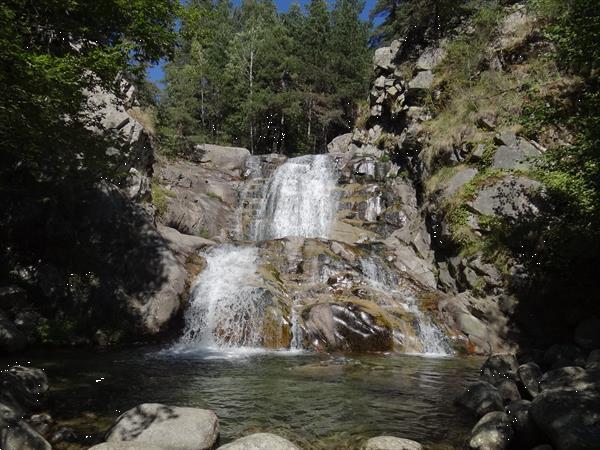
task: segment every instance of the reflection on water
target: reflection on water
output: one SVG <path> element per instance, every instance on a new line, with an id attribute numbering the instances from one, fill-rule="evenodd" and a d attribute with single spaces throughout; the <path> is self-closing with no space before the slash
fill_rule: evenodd
<path id="1" fill-rule="evenodd" d="M 358 448 L 366 438 L 384 434 L 410 438 L 426 444 L 445 444 L 443 448 L 458 448 L 472 420 L 461 417 L 451 402 L 464 385 L 477 377 L 479 361 L 472 359 L 434 358 L 406 355 L 332 356 L 303 353 L 248 351 L 244 353 L 190 352 L 183 350 L 177 352 L 142 349 L 131 349 L 118 352 L 92 353 L 64 351 L 43 355 L 30 355 L 18 361 L 46 369 L 52 388 L 51 398 L 55 417 L 69 419 L 91 413 L 114 420 L 120 413 L 142 402 L 158 402 L 171 405 L 209 408 L 215 411 L 221 421 L 221 443 L 226 442 L 252 432 L 271 431 L 285 436 L 306 448 Z"/>

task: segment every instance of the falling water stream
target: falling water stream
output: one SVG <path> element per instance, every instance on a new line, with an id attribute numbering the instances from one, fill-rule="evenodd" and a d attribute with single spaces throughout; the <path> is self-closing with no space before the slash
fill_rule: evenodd
<path id="1" fill-rule="evenodd" d="M 265 294 L 257 274 L 258 249 L 254 246 L 225 245 L 212 250 L 205 254 L 207 266 L 197 278 L 192 289 L 190 305 L 185 314 L 185 330 L 175 348 L 219 348 L 224 349 L 256 347 L 260 345 L 265 301 Z M 310 155 L 290 159 L 276 169 L 266 185 L 250 232 L 254 241 L 296 236 L 306 238 L 328 238 L 337 209 L 336 187 L 338 176 L 334 162 L 329 155 Z M 362 270 L 370 285 L 382 292 L 396 293 L 402 298 L 404 308 L 414 316 L 416 323 L 416 329 L 424 354 L 445 355 L 450 353 L 442 332 L 420 311 L 412 294 L 398 292 L 398 280 L 395 274 L 388 270 L 382 260 L 373 257 L 361 260 Z M 301 328 L 298 318 L 299 305 L 294 301 L 291 308 L 292 350 L 301 348 Z M 380 208 L 380 193 L 368 206 L 369 220 L 374 220 Z"/>
<path id="2" fill-rule="evenodd" d="M 62 405 L 54 420 L 74 428 L 92 444 L 102 441 L 107 429 L 122 412 L 140 403 L 151 402 L 213 409 L 219 417 L 222 443 L 259 431 L 273 432 L 289 438 L 304 449 L 359 449 L 367 438 L 379 435 L 395 435 L 446 448 L 461 448 L 471 423 L 455 411 L 451 401 L 469 381 L 476 379 L 479 361 L 462 358 L 436 358 L 402 354 L 339 356 L 307 352 L 257 350 L 266 299 L 259 271 L 259 245 L 228 244 L 212 249 L 205 254 L 206 266 L 192 285 L 190 304 L 185 314 L 185 328 L 176 345 L 167 349 L 137 348 L 103 352 L 66 351 L 58 358 L 44 353 L 24 355 L 24 361 L 0 360 L 6 364 L 30 363 L 45 369 L 51 379 L 53 402 Z M 266 185 L 252 231 L 255 241 L 291 236 L 328 238 L 336 207 L 335 189 L 337 176 L 333 162 L 326 156 L 309 156 L 289 160 L 277 169 Z M 448 352 L 440 332 L 419 310 L 414 299 L 399 289 L 397 275 L 376 255 L 361 260 L 361 272 L 370 285 L 381 293 L 395 291 L 418 323 L 418 334 L 423 343 L 424 353 L 441 354 Z M 291 298 L 291 349 L 301 347 L 299 311 L 302 306 L 296 298 Z"/>

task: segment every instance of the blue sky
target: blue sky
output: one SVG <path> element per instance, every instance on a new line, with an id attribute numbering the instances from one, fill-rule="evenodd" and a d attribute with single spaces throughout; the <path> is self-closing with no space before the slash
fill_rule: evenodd
<path id="1" fill-rule="evenodd" d="M 148 71 L 148 79 L 156 84 L 160 87 L 162 87 L 161 82 L 163 78 L 163 72 L 162 63 L 150 68 Z M 279 12 L 287 12 L 292 4 L 298 0 L 275 0 Z M 366 0 L 365 8 L 361 16 L 364 20 L 368 20 L 368 15 L 370 10 L 375 6 L 376 0 Z M 308 0 L 299 0 L 300 4 L 304 5 L 304 4 L 308 3 Z M 239 4 L 239 0 L 234 0 L 233 3 L 235 4 Z"/>

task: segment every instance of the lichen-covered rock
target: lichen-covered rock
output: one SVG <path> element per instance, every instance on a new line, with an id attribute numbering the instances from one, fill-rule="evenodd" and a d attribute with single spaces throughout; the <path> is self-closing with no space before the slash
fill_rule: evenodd
<path id="1" fill-rule="evenodd" d="M 502 217 L 515 220 L 528 217 L 537 213 L 538 209 L 533 200 L 541 188 L 541 184 L 534 180 L 521 176 L 513 176 L 511 175 L 489 185 L 484 187 L 479 191 L 475 200 L 469 203 L 472 210 L 478 214 L 486 216 Z"/>
<path id="2" fill-rule="evenodd" d="M 412 440 L 390 436 L 380 436 L 369 439 L 361 449 L 362 450 L 422 450 L 423 448 L 421 444 Z"/>
<path id="3" fill-rule="evenodd" d="M 346 133 L 335 138 L 327 145 L 327 149 L 329 153 L 340 153 L 347 152 L 352 142 L 352 138 L 353 134 L 351 133 Z"/>
<path id="4" fill-rule="evenodd" d="M 245 167 L 246 159 L 250 156 L 250 152 L 246 148 L 225 146 L 210 144 L 198 144 L 195 149 L 202 154 L 200 161 L 203 164 L 208 164 L 214 168 L 223 171 L 229 172 L 235 176 L 240 177 Z"/>
<path id="5" fill-rule="evenodd" d="M 139 405 L 121 415 L 108 433 L 106 439 L 108 443 L 126 441 L 156 445 L 174 450 L 208 450 L 213 448 L 219 435 L 219 423 L 217 417 L 212 411 L 195 408 L 176 407 L 153 403 Z"/>
<path id="6" fill-rule="evenodd" d="M 218 450 L 299 450 L 299 447 L 286 439 L 271 433 L 256 433 L 236 440 L 228 444 L 219 447 Z"/>
<path id="7" fill-rule="evenodd" d="M 464 393 L 454 400 L 456 404 L 467 409 L 477 417 L 481 417 L 490 412 L 495 411 L 503 411 L 503 400 L 499 391 L 491 384 L 483 381 L 479 381 L 468 385 Z"/>
<path id="8" fill-rule="evenodd" d="M 471 436 L 469 442 L 469 448 L 480 450 L 504 450 L 508 448 L 514 435 L 509 416 L 505 413 L 501 411 L 490 412 L 483 416 L 475 426 L 471 432 Z"/>

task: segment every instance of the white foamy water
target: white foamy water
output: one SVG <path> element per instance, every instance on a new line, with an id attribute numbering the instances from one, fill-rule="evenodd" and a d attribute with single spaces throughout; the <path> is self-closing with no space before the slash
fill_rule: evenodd
<path id="1" fill-rule="evenodd" d="M 395 294 L 402 298 L 402 304 L 406 310 L 414 316 L 416 323 L 416 333 L 422 347 L 422 353 L 430 355 L 439 355 L 441 356 L 453 354 L 446 341 L 444 333 L 419 309 L 416 299 L 411 293 L 398 291 L 398 280 L 394 273 L 387 269 L 383 261 L 378 261 L 372 257 L 361 259 L 361 270 L 371 286 L 380 291 Z"/>
<path id="2" fill-rule="evenodd" d="M 312 155 L 289 159 L 277 169 L 266 187 L 266 191 L 258 211 L 253 231 L 253 238 L 258 241 L 268 239 L 274 239 L 288 236 L 317 237 L 327 238 L 336 212 L 337 201 L 335 191 L 337 180 L 337 173 L 333 162 L 328 155 Z"/>
<path id="3" fill-rule="evenodd" d="M 178 344 L 184 346 L 210 348 L 245 347 L 259 347 L 261 342 L 264 301 L 264 291 L 259 287 L 260 281 L 257 272 L 258 250 L 254 247 L 239 247 L 227 245 L 215 249 L 206 254 L 207 265 L 197 278 L 192 289 L 190 304 L 185 314 L 185 330 Z"/>

